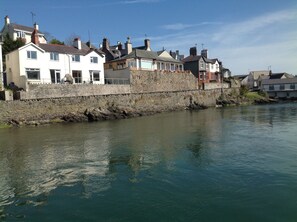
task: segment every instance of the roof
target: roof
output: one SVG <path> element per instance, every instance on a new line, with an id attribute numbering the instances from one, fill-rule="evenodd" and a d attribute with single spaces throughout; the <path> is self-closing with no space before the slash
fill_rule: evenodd
<path id="1" fill-rule="evenodd" d="M 182 60 L 184 62 L 191 62 L 198 61 L 202 58 L 206 63 L 210 63 L 213 64 L 217 61 L 219 60 L 217 59 L 209 59 L 204 57 L 200 55 L 196 55 L 196 56 L 191 55 L 187 57 Z"/>
<path id="2" fill-rule="evenodd" d="M 149 51 L 145 50 L 135 49 L 129 54 L 118 59 L 117 60 L 127 59 L 132 58 L 143 58 L 156 60 L 161 61 L 168 62 L 179 63 L 181 62 L 173 58 L 159 56 L 158 52 Z"/>
<path id="3" fill-rule="evenodd" d="M 182 60 L 184 62 L 190 62 L 199 61 L 202 57 L 203 56 L 197 55 L 195 56 L 191 55 L 187 57 Z"/>
<path id="4" fill-rule="evenodd" d="M 295 77 L 293 78 L 277 79 L 266 79 L 262 80 L 262 85 L 280 84 L 292 83 L 293 85 L 293 83 L 297 84 L 297 77 Z"/>
<path id="5" fill-rule="evenodd" d="M 233 78 L 238 79 L 243 79 L 249 76 L 247 75 L 237 75 L 233 76 Z"/>
<path id="6" fill-rule="evenodd" d="M 293 78 L 294 76 L 284 72 L 285 73 L 272 73 L 270 77 L 270 79 L 280 79 L 284 76 L 286 78 Z"/>
<path id="7" fill-rule="evenodd" d="M 15 29 L 26 31 L 31 33 L 35 30 L 34 29 L 33 27 L 23 26 L 25 25 L 21 25 L 14 23 L 9 24 Z M 43 33 L 38 30 L 39 34 L 43 34 Z"/>
<path id="8" fill-rule="evenodd" d="M 65 54 L 74 54 L 83 55 L 87 54 L 90 50 L 91 49 L 82 49 L 80 50 L 72 46 L 63 45 L 55 44 L 39 44 L 38 46 L 42 49 L 47 52 L 55 52 Z"/>

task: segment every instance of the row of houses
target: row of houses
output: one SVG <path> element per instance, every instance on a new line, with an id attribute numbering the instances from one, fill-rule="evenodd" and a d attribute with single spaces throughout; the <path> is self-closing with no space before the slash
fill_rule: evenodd
<path id="1" fill-rule="evenodd" d="M 235 79 L 239 80 L 242 86 L 246 86 L 249 89 L 255 91 L 259 91 L 259 90 L 267 92 L 270 97 L 275 98 L 297 98 L 297 77 L 291 74 L 285 72 L 281 73 L 274 73 L 270 70 L 264 70 L 260 71 L 252 71 L 247 75 L 234 76 Z"/>
<path id="2" fill-rule="evenodd" d="M 75 38 L 72 45 L 65 45 L 51 44 L 47 43 L 46 37 L 39 29 L 37 23 L 32 27 L 11 23 L 10 18 L 6 15 L 4 26 L 1 31 L 2 41 L 5 36 L 9 35 L 13 40 L 21 38 L 25 45 L 9 53 L 5 57 L 6 67 L 4 71 L 4 85 L 12 84 L 18 87 L 26 90 L 28 84 L 52 84 L 69 83 L 80 84 L 84 83 L 99 84 L 129 84 L 129 70 L 140 70 L 174 72 L 178 73 L 187 70 L 191 71 L 195 75 L 200 86 L 205 83 L 220 83 L 222 80 L 222 72 L 230 76 L 230 71 L 222 67 L 222 62 L 217 59 L 212 59 L 208 58 L 208 50 L 203 48 L 200 55 L 198 55 L 196 46 L 190 49 L 190 55 L 186 57 L 179 54 L 179 50 L 167 52 L 165 49 L 158 51 L 152 51 L 150 39 L 145 39 L 143 46 L 134 47 L 129 37 L 123 45 L 120 41 L 115 45 L 111 45 L 108 39 L 104 38 L 102 42 L 102 46 L 95 47 L 90 42 L 84 43 L 79 38 Z"/>

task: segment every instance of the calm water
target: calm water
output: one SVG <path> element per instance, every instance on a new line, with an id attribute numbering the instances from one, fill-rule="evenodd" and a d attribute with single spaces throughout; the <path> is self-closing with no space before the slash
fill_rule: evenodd
<path id="1" fill-rule="evenodd" d="M 153 116 L 124 120 L 82 124 L 57 125 L 8 129 L 0 129 L 0 221 L 169 221 L 287 221 L 297 221 L 297 104 L 288 104 L 212 109 L 194 112 L 187 111 L 161 114 Z"/>

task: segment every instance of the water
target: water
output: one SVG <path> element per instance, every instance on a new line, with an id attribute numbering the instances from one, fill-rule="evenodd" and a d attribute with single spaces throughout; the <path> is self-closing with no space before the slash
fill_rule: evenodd
<path id="1" fill-rule="evenodd" d="M 287 104 L 241 107 L 222 109 L 210 109 L 194 112 L 187 111 L 161 114 L 133 119 L 94 123 L 58 125 L 5 129 L 0 129 L 0 221 L 157 221 L 297 221 L 297 104 Z"/>

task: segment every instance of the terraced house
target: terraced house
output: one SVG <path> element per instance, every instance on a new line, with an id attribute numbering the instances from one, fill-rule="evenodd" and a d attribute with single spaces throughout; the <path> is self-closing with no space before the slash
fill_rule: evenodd
<path id="1" fill-rule="evenodd" d="M 197 46 L 190 48 L 190 55 L 182 60 L 184 64 L 184 69 L 186 70 L 190 70 L 198 79 L 198 81 L 200 85 L 204 83 L 220 83 L 221 81 L 221 64 L 219 60 L 217 59 L 209 59 L 208 56 L 208 50 L 204 48 L 201 52 L 201 56 L 197 54 Z"/>
<path id="2" fill-rule="evenodd" d="M 114 46 L 110 46 L 108 39 L 104 38 L 101 50 L 106 54 L 105 73 L 105 77 L 108 83 L 129 83 L 130 79 L 130 70 L 160 71 L 175 72 L 184 71 L 183 63 L 179 60 L 173 58 L 166 50 L 158 51 L 152 51 L 149 39 L 144 39 L 144 46 L 135 47 L 133 48 L 129 37 L 127 40 L 124 48 L 121 42 Z"/>
<path id="3" fill-rule="evenodd" d="M 6 55 L 7 84 L 13 83 L 20 88 L 27 89 L 27 84 L 56 84 L 65 82 L 78 84 L 83 83 L 104 84 L 104 69 L 103 65 L 105 61 L 105 55 L 99 50 L 90 48 L 85 44 L 83 44 L 79 38 L 75 39 L 72 46 L 42 43 L 39 41 L 40 37 L 38 26 L 35 24 L 34 30 L 31 35 L 31 41 L 20 48 L 11 52 Z"/>

